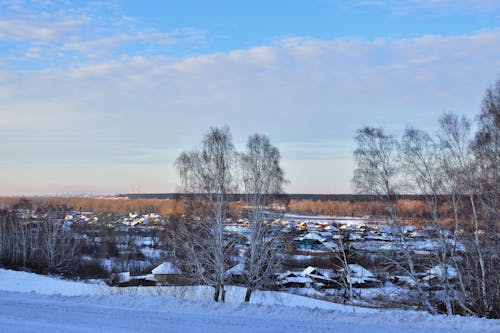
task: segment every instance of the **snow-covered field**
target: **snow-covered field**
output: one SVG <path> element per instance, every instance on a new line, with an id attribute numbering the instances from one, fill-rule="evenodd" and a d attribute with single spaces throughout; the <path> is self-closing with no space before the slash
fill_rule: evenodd
<path id="1" fill-rule="evenodd" d="M 433 316 L 423 312 L 392 310 L 379 310 L 355 308 L 283 293 L 262 292 L 256 294 L 252 304 L 240 304 L 243 289 L 234 287 L 229 290 L 229 303 L 221 304 L 205 301 L 211 290 L 203 287 L 163 289 L 160 296 L 150 288 L 140 288 L 128 289 L 133 295 L 118 295 L 116 289 L 105 288 L 97 284 L 68 281 L 29 273 L 0 270 L 0 332 L 184 332 L 288 332 L 385 332 L 500 332 L 500 321 L 473 318 Z M 165 295 L 169 293 L 186 298 L 180 299 Z M 147 295 L 146 289 L 150 291 L 154 295 Z"/>

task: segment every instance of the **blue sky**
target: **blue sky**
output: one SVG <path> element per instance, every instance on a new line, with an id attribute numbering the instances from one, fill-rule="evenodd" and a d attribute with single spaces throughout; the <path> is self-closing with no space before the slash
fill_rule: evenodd
<path id="1" fill-rule="evenodd" d="M 282 152 L 284 166 L 290 181 L 288 192 L 331 193 L 350 193 L 351 187 L 353 137 L 356 129 L 364 125 L 382 125 L 396 133 L 410 123 L 432 131 L 440 114 L 446 110 L 473 116 L 478 113 L 483 91 L 500 76 L 500 2 L 493 0 L 338 1 L 334 0 L 294 1 L 0 1 L 0 155 L 0 194 L 68 194 L 175 191 L 178 181 L 172 162 L 180 152 L 195 146 L 209 126 L 230 125 L 237 145 L 242 146 L 249 135 L 256 132 L 267 134 Z"/>

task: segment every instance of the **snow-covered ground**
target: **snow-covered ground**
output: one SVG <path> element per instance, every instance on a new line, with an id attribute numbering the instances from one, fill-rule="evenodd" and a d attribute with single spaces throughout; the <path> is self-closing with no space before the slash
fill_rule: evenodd
<path id="1" fill-rule="evenodd" d="M 75 281 L 65 280 L 53 277 L 35 274 L 26 272 L 0 269 L 0 291 L 23 292 L 45 294 L 45 295 L 58 294 L 66 296 L 74 296 L 95 294 L 99 288 L 97 284 L 87 283 Z"/>
<path id="2" fill-rule="evenodd" d="M 147 295 L 141 294 L 145 288 L 137 289 L 142 291 L 129 295 L 118 295 L 94 284 L 66 281 L 28 273 L 0 270 L 0 332 L 184 332 L 288 332 L 348 332 L 352 333 L 369 332 L 377 333 L 406 332 L 500 332 L 500 321 L 460 317 L 432 316 L 423 312 L 392 310 L 379 310 L 354 308 L 282 293 L 257 293 L 253 304 L 243 304 L 235 299 L 240 297 L 241 288 L 232 288 L 229 293 L 231 302 L 222 304 L 201 300 L 182 300 L 169 296 Z M 189 298 L 205 297 L 210 289 L 197 287 L 191 289 Z"/>

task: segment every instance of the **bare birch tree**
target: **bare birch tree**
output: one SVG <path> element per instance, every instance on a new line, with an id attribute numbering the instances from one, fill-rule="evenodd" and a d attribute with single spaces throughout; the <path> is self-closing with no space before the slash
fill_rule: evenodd
<path id="1" fill-rule="evenodd" d="M 499 134 L 494 130 L 489 134 L 485 134 L 486 127 L 480 128 L 475 140 L 471 146 L 471 124 L 467 119 L 451 114 L 445 114 L 440 120 L 441 129 L 440 134 L 442 145 L 445 152 L 450 175 L 454 177 L 450 180 L 458 190 L 458 197 L 464 198 L 460 212 L 454 202 L 455 220 L 461 218 L 466 226 L 471 222 L 472 228 L 465 227 L 460 240 L 466 249 L 460 261 L 455 260 L 461 293 L 456 296 L 456 300 L 465 313 L 483 316 L 498 316 L 499 312 L 496 305 L 500 300 L 500 294 L 498 290 L 499 276 L 498 219 L 498 206 L 492 205 L 498 198 L 498 184 L 494 181 L 498 166 L 493 163 L 499 157 L 494 155 L 495 146 L 495 139 L 491 137 Z M 485 109 L 485 105 L 492 105 L 487 100 L 493 96 L 487 92 L 483 106 L 483 116 Z"/>
<path id="2" fill-rule="evenodd" d="M 499 237 L 498 222 L 500 219 L 500 78 L 492 87 L 487 90 L 483 100 L 481 112 L 478 118 L 479 129 L 474 138 L 473 144 L 472 148 L 479 171 L 478 184 L 481 194 L 479 198 L 483 213 L 483 217 L 491 235 L 495 235 L 497 242 Z"/>
<path id="3" fill-rule="evenodd" d="M 39 242 L 38 244 L 40 260 L 45 266 L 44 271 L 48 272 L 73 273 L 79 261 L 79 248 L 72 232 L 65 229 L 63 222 L 51 220 L 50 217 L 38 224 L 37 233 Z"/>
<path id="4" fill-rule="evenodd" d="M 441 154 L 438 143 L 434 141 L 427 132 L 413 128 L 407 128 L 404 133 L 401 142 L 401 151 L 404 173 L 415 191 L 424 196 L 424 201 L 431 215 L 432 222 L 438 233 L 438 242 L 439 246 L 436 248 L 435 253 L 441 273 L 440 280 L 441 278 L 444 288 L 444 301 L 447 315 L 453 315 L 452 297 L 453 291 L 449 282 L 448 269 L 451 263 L 450 254 L 453 255 L 446 237 L 445 229 L 441 222 L 440 213 L 441 202 L 444 197 L 444 180 L 445 174 L 442 167 L 443 160 Z"/>
<path id="5" fill-rule="evenodd" d="M 189 206 L 193 220 L 193 227 L 190 233 L 187 229 L 181 230 L 184 234 L 184 242 L 181 244 L 193 269 L 193 273 L 201 282 L 214 287 L 214 301 L 225 301 L 225 272 L 228 267 L 230 259 L 228 252 L 230 247 L 224 233 L 223 224 L 227 214 L 230 195 L 235 192 L 236 188 L 233 170 L 236 162 L 236 152 L 232 142 L 232 138 L 228 128 L 222 128 L 211 128 L 205 136 L 200 149 L 182 153 L 177 159 L 175 164 L 180 176 L 185 191 L 192 194 Z"/>
<path id="6" fill-rule="evenodd" d="M 416 271 L 414 261 L 411 254 L 411 250 L 404 238 L 404 231 L 402 223 L 398 220 L 396 203 L 398 194 L 403 185 L 400 178 L 401 168 L 400 158 L 398 155 L 399 149 L 399 145 L 397 141 L 392 135 L 386 134 L 382 128 L 365 127 L 357 131 L 356 140 L 358 146 L 354 153 L 354 159 L 356 166 L 354 172 L 353 182 L 356 192 L 376 195 L 386 205 L 391 217 L 391 225 L 399 240 L 405 260 L 408 266 L 408 272 L 416 284 L 418 294 L 421 301 L 430 313 L 436 314 L 437 310 L 430 302 L 419 281 L 416 277 Z"/>
<path id="7" fill-rule="evenodd" d="M 242 180 L 245 197 L 248 206 L 251 225 L 251 236 L 248 256 L 245 266 L 246 270 L 245 281 L 247 287 L 245 302 L 249 302 L 253 291 L 261 288 L 267 284 L 270 284 L 273 274 L 278 271 L 279 263 L 277 253 L 279 242 L 277 235 L 273 233 L 269 225 L 264 225 L 263 212 L 276 196 L 283 193 L 283 187 L 286 182 L 283 170 L 280 165 L 280 151 L 270 143 L 269 139 L 263 135 L 255 134 L 249 138 L 245 152 L 241 154 L 240 160 Z"/>
<path id="8" fill-rule="evenodd" d="M 479 129 L 475 136 L 472 147 L 479 174 L 477 181 L 480 193 L 478 197 L 483 223 L 482 248 L 485 249 L 486 271 L 487 305 L 484 314 L 490 317 L 500 317 L 500 290 L 498 286 L 500 282 L 500 232 L 499 228 L 500 214 L 500 78 L 494 85 L 487 90 L 483 100 L 481 112 L 478 119 Z"/>
<path id="9" fill-rule="evenodd" d="M 365 127 L 357 131 L 355 139 L 358 146 L 354 153 L 354 158 L 356 165 L 354 172 L 353 182 L 355 190 L 360 193 L 368 193 L 376 195 L 380 200 L 386 204 L 392 220 L 396 221 L 396 205 L 397 195 L 401 185 L 398 181 L 399 167 L 397 159 L 397 149 L 398 145 L 397 141 L 392 135 L 386 134 L 382 128 Z"/>

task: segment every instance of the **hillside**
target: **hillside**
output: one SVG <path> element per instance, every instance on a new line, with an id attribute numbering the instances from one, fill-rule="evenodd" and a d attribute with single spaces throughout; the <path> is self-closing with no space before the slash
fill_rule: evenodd
<path id="1" fill-rule="evenodd" d="M 298 296 L 278 296 L 273 299 L 268 297 L 262 303 L 248 304 L 235 303 L 221 304 L 211 302 L 183 300 L 167 296 L 141 295 L 117 295 L 109 294 L 92 284 L 64 281 L 57 279 L 28 273 L 0 270 L 0 332 L 160 332 L 281 332 L 348 332 L 353 333 L 370 332 L 374 333 L 407 332 L 492 332 L 500 330 L 500 321 L 474 318 L 434 316 L 422 312 L 393 310 L 376 310 L 355 308 L 315 300 L 311 300 Z M 36 292 L 39 287 L 42 294 Z"/>

